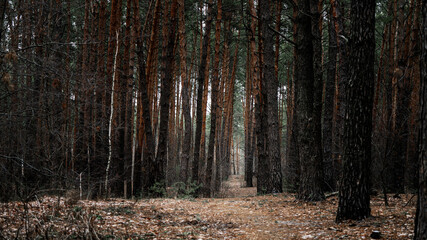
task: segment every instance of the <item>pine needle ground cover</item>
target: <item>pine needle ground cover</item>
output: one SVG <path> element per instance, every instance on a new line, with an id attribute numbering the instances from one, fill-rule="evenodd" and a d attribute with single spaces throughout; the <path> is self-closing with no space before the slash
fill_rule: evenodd
<path id="1" fill-rule="evenodd" d="M 373 217 L 360 221 L 350 221 L 338 224 L 335 223 L 337 200 L 335 196 L 321 202 L 313 203 L 306 203 L 295 200 L 295 196 L 287 194 L 261 196 L 229 198 L 173 199 L 152 199 L 132 200 L 114 199 L 106 201 L 80 201 L 71 205 L 61 197 L 45 197 L 25 204 L 21 202 L 4 203 L 0 205 L 0 238 L 61 239 L 212 239 L 371 239 L 371 233 L 379 230 L 381 239 L 411 239 L 413 235 L 413 226 L 416 198 L 411 195 L 403 195 L 399 198 L 389 197 L 389 206 L 385 206 L 382 197 L 373 197 L 371 204 Z"/>

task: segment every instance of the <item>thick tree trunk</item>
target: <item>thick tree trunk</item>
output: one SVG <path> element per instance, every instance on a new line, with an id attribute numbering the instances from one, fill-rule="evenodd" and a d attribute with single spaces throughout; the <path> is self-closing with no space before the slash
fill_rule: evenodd
<path id="1" fill-rule="evenodd" d="M 296 105 L 299 107 L 296 110 L 299 125 L 298 134 L 298 142 L 300 165 L 301 174 L 300 177 L 300 184 L 297 198 L 308 201 L 318 201 L 324 199 L 322 184 L 322 159 L 321 140 L 319 136 L 321 130 L 318 126 L 320 118 L 316 101 L 318 98 L 315 87 L 317 87 L 319 79 L 315 79 L 315 72 L 318 66 L 315 66 L 316 58 L 313 46 L 312 27 L 312 21 L 309 14 L 311 10 L 310 6 L 311 0 L 301 0 L 298 4 L 298 14 L 296 19 L 297 25 L 297 36 L 296 57 L 297 59 L 295 72 L 297 97 Z"/>
<path id="2" fill-rule="evenodd" d="M 229 49 L 231 32 L 230 29 L 230 14 L 226 12 L 224 18 L 224 43 L 222 53 L 223 51 L 222 58 L 221 75 L 218 99 L 217 125 L 217 141 L 215 153 L 216 165 L 216 172 L 215 191 L 219 191 L 222 182 L 227 176 L 225 172 L 227 167 L 226 165 L 228 157 L 227 153 L 228 147 L 228 138 L 230 133 L 226 130 L 228 126 L 227 121 L 228 112 L 229 90 L 230 90 L 228 85 L 230 80 L 229 74 L 230 66 L 230 58 Z"/>
<path id="3" fill-rule="evenodd" d="M 421 44 L 422 42 L 421 51 L 420 67 L 421 75 L 420 100 L 420 114 L 419 157 L 418 155 L 420 167 L 419 174 L 419 188 L 417 206 L 417 211 L 415 223 L 415 231 L 414 240 L 418 240 L 427 239 L 427 63 L 427 14 L 427 5 L 423 3 L 422 10 Z"/>
<path id="4" fill-rule="evenodd" d="M 349 71 L 349 86 L 347 90 L 346 97 L 347 108 L 344 128 L 343 155 L 343 175 L 340 183 L 339 202 L 336 220 L 339 222 L 346 219 L 362 219 L 370 216 L 370 185 L 371 147 L 372 117 L 375 49 L 375 37 L 374 33 L 375 25 L 375 1 L 367 0 L 359 1 L 351 0 L 351 34 L 349 42 L 350 50 L 349 67 L 351 67 L 351 71 Z"/>
<path id="5" fill-rule="evenodd" d="M 276 78 L 274 66 L 275 59 L 274 48 L 274 38 L 273 31 L 269 28 L 272 28 L 273 19 L 271 15 L 271 10 L 272 8 L 269 1 L 262 1 L 259 6 L 260 10 L 260 18 L 263 23 L 260 30 L 263 38 L 263 64 L 261 65 L 262 69 L 262 84 L 265 83 L 266 97 L 265 101 L 267 114 L 267 136 L 265 144 L 266 144 L 268 153 L 269 177 L 270 179 L 267 186 L 267 192 L 274 193 L 282 192 L 282 181 L 281 162 L 280 145 L 278 115 L 278 79 Z"/>
<path id="6" fill-rule="evenodd" d="M 263 75 L 264 73 L 264 56 L 265 30 L 263 32 L 263 28 L 268 29 L 268 24 L 266 27 L 265 17 L 261 17 L 266 11 L 270 11 L 267 1 L 262 1 L 263 6 L 258 6 L 258 43 L 259 47 L 258 51 L 259 65 L 259 77 L 257 81 L 255 89 L 256 93 L 256 127 L 257 155 L 258 159 L 257 166 L 257 192 L 261 194 L 267 193 L 270 185 L 270 159 L 268 155 L 269 154 L 267 146 L 268 131 L 267 118 L 268 109 L 267 98 L 267 84 Z"/>
<path id="7" fill-rule="evenodd" d="M 324 183 L 323 158 L 322 131 L 322 127 L 321 125 L 322 119 L 322 106 L 323 84 L 323 53 L 322 44 L 323 16 L 320 14 L 323 10 L 323 0 L 311 0 L 310 3 L 311 21 L 312 25 L 313 59 L 314 81 L 313 84 L 313 100 L 314 98 L 313 107 L 313 112 L 314 128 L 313 135 L 315 143 L 313 151 L 316 157 L 314 164 L 316 171 L 315 178 L 322 186 Z"/>

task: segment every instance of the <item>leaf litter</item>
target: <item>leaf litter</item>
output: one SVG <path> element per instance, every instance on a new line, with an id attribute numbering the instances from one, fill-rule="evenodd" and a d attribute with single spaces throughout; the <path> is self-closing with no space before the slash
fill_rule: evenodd
<path id="1" fill-rule="evenodd" d="M 73 206 L 66 205 L 64 199 L 56 197 L 46 197 L 28 203 L 16 202 L 4 203 L 0 205 L 0 239 L 48 238 L 75 239 L 219 239 L 370 239 L 372 231 L 380 231 L 382 239 L 412 239 L 416 199 L 411 195 L 401 195 L 401 198 L 389 197 L 389 206 L 384 206 L 383 198 L 375 197 L 371 200 L 372 217 L 361 221 L 347 221 L 337 224 L 335 220 L 337 201 L 336 195 L 322 202 L 310 203 L 295 200 L 295 196 L 290 194 L 271 195 L 248 197 L 183 199 L 153 199 L 131 200 L 118 199 L 91 201 L 79 201 Z"/>

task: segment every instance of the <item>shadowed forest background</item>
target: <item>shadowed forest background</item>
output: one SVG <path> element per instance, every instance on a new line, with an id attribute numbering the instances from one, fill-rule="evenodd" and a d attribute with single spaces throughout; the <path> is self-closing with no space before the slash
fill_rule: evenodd
<path id="1" fill-rule="evenodd" d="M 337 221 L 365 218 L 371 216 L 370 195 L 382 196 L 387 206 L 388 195 L 419 194 L 415 238 L 422 239 L 427 236 L 426 131 L 426 3 L 421 0 L 379 0 L 375 1 L 319 0 L 264 0 L 258 1 L 202 0 L 7 0 L 0 2 L 0 179 L 0 201 L 30 201 L 36 196 L 55 194 L 62 196 L 72 192 L 80 199 L 164 197 L 171 193 L 199 197 L 221 197 L 220 189 L 231 175 L 244 175 L 245 187 L 256 187 L 258 194 L 294 193 L 297 200 L 309 202 L 325 200 L 325 193 L 338 195 Z"/>

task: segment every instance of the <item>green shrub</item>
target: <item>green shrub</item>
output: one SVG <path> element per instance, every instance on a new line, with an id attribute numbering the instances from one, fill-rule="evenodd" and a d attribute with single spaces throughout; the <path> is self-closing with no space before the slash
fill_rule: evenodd
<path id="1" fill-rule="evenodd" d="M 166 196 L 166 192 L 165 183 L 164 181 L 159 181 L 161 182 L 155 182 L 155 184 L 149 188 L 149 195 L 152 197 L 162 197 Z"/>
<path id="2" fill-rule="evenodd" d="M 198 182 L 189 180 L 185 183 L 186 182 L 177 182 L 172 185 L 172 188 L 177 198 L 186 199 L 190 199 L 195 197 L 198 191 L 202 186 L 202 184 L 198 184 L 196 183 Z"/>

